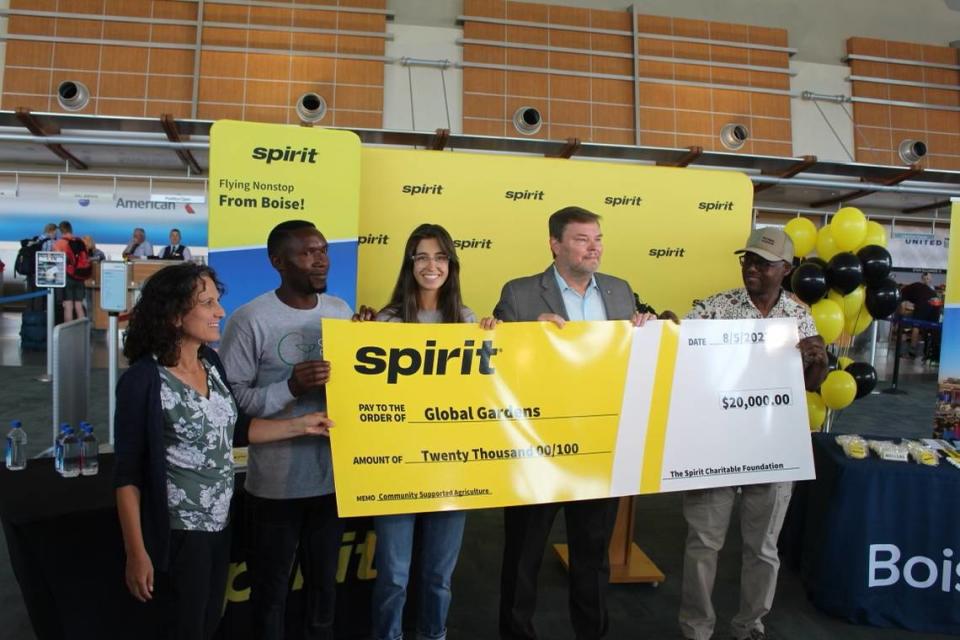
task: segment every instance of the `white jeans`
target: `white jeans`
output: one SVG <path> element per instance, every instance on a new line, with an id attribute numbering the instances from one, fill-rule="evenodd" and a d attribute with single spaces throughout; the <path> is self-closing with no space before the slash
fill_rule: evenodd
<path id="1" fill-rule="evenodd" d="M 777 542 L 792 492 L 792 482 L 743 486 L 740 509 L 741 531 L 743 540 L 739 611 L 732 621 L 731 630 L 735 638 L 746 638 L 753 629 L 763 630 L 762 619 L 771 609 L 775 592 L 779 565 Z M 684 560 L 679 624 L 684 636 L 693 640 L 708 640 L 713 634 L 716 618 L 711 599 L 716 573 L 719 550 L 723 548 L 735 500 L 737 486 L 686 492 L 682 509 L 688 526 Z"/>

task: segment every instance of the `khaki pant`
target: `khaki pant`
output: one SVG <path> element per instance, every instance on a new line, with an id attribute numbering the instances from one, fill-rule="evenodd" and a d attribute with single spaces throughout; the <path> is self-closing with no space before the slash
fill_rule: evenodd
<path id="1" fill-rule="evenodd" d="M 791 496 L 792 482 L 743 486 L 740 510 L 741 530 L 743 540 L 739 611 L 732 621 L 731 630 L 734 638 L 746 638 L 753 629 L 763 630 L 762 618 L 770 611 L 775 593 L 779 564 L 777 542 Z M 681 601 L 679 620 L 681 630 L 685 637 L 695 640 L 708 640 L 713 634 L 716 618 L 711 599 L 716 574 L 719 549 L 723 547 L 733 509 L 737 486 L 686 492 L 684 496 L 683 511 L 688 527 L 684 559 Z"/>

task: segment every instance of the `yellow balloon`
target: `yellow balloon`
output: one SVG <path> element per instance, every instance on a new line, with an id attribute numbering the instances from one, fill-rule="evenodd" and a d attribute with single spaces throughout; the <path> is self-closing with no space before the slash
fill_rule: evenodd
<path id="1" fill-rule="evenodd" d="M 821 394 L 824 404 L 831 409 L 837 410 L 847 407 L 854 400 L 856 393 L 856 382 L 852 375 L 846 371 L 834 370 L 829 373 L 821 386 Z"/>
<path id="2" fill-rule="evenodd" d="M 832 234 L 831 224 L 827 224 L 820 228 L 817 238 L 816 247 L 818 256 L 827 262 L 835 255 L 841 251 L 836 244 Z"/>
<path id="3" fill-rule="evenodd" d="M 857 250 L 865 246 L 872 245 L 887 247 L 887 234 L 885 228 L 880 224 L 874 221 L 867 221 L 867 230 L 864 239 L 857 248 Z"/>
<path id="4" fill-rule="evenodd" d="M 809 425 L 811 431 L 820 431 L 826 416 L 826 407 L 819 393 L 807 391 L 806 395 Z"/>
<path id="5" fill-rule="evenodd" d="M 841 306 L 832 300 L 824 298 L 815 303 L 811 308 L 811 315 L 812 315 L 819 334 L 827 344 L 831 343 L 839 337 L 844 328 L 844 315 Z"/>
<path id="6" fill-rule="evenodd" d="M 789 221 L 785 226 L 784 231 L 791 239 L 793 243 L 795 256 L 799 257 L 803 257 L 813 250 L 816 244 L 817 230 L 813 222 L 806 218 L 798 217 Z"/>
<path id="7" fill-rule="evenodd" d="M 844 332 L 852 336 L 856 335 L 862 332 L 871 325 L 874 319 L 864 306 L 857 315 L 845 318 L 844 327 Z"/>
<path id="8" fill-rule="evenodd" d="M 841 370 L 846 370 L 847 366 L 853 363 L 854 361 L 853 359 L 845 356 L 838 357 L 838 368 Z"/>
<path id="9" fill-rule="evenodd" d="M 859 209 L 852 207 L 843 207 L 832 218 L 830 224 L 834 240 L 840 251 L 851 251 L 858 247 L 863 241 L 867 230 L 867 221 L 864 215 Z"/>
<path id="10" fill-rule="evenodd" d="M 845 319 L 855 318 L 860 312 L 863 307 L 865 299 L 865 288 L 862 284 L 849 294 L 845 295 L 833 289 L 829 290 L 827 298 L 836 302 L 842 307 Z"/>

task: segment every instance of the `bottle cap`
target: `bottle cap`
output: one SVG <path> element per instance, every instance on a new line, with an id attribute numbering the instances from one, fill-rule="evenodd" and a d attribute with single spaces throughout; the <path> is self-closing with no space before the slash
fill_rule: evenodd
<path id="1" fill-rule="evenodd" d="M 21 421 L 17 420 L 12 420 L 11 423 L 11 427 L 14 428 L 20 428 L 23 426 L 22 425 Z"/>

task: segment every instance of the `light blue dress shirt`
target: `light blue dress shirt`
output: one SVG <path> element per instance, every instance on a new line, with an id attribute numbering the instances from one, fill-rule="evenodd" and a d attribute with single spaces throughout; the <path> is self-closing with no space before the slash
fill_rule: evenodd
<path id="1" fill-rule="evenodd" d="M 554 274 L 566 309 L 568 320 L 573 321 L 584 321 L 607 320 L 607 316 L 599 288 L 593 275 L 583 295 L 570 287 L 559 273 L 554 265 Z"/>

